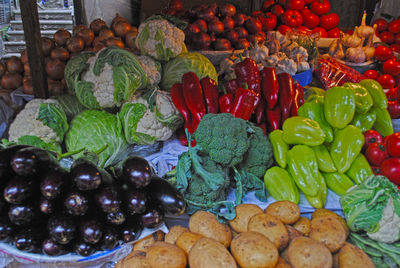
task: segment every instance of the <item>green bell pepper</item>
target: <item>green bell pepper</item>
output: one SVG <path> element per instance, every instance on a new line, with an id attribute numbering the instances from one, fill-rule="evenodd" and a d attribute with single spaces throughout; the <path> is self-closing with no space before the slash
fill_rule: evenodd
<path id="1" fill-rule="evenodd" d="M 326 183 L 328 188 L 340 196 L 345 194 L 349 188 L 353 187 L 355 185 L 352 181 L 347 175 L 336 172 L 332 172 L 334 173 L 323 173 Z"/>
<path id="2" fill-rule="evenodd" d="M 325 92 L 326 92 L 325 90 L 317 87 L 311 87 L 307 88 L 307 86 L 304 91 L 305 98 L 306 102 L 312 101 L 316 101 L 320 103 L 324 103 Z"/>
<path id="3" fill-rule="evenodd" d="M 377 107 L 373 107 L 371 110 L 375 112 L 376 116 L 376 120 L 373 126 L 373 130 L 374 129 L 384 136 L 388 136 L 394 133 L 393 128 L 393 127 L 390 115 L 387 109 L 382 109 Z"/>
<path id="4" fill-rule="evenodd" d="M 317 122 L 311 119 L 303 117 L 298 116 L 294 116 L 289 118 L 285 120 L 282 127 L 283 131 L 283 140 L 288 144 L 302 144 L 312 146 L 316 146 L 322 144 L 325 140 L 325 134 Z"/>
<path id="5" fill-rule="evenodd" d="M 316 196 L 311 196 L 305 195 L 306 198 L 309 203 L 315 208 L 323 208 L 325 204 L 327 195 L 327 186 L 324 178 L 320 172 L 318 172 L 318 182 L 319 186 L 318 193 Z"/>
<path id="6" fill-rule="evenodd" d="M 324 132 L 326 137 L 325 136 L 325 141 L 329 143 L 332 142 L 333 138 L 333 132 L 332 128 L 326 120 L 325 117 L 323 109 L 323 104 L 318 102 L 317 100 L 313 100 L 315 101 L 306 102 L 301 106 L 299 107 L 298 112 L 298 116 L 309 118 L 313 120 L 317 121 L 321 128 Z"/>
<path id="7" fill-rule="evenodd" d="M 371 109 L 370 111 L 365 114 L 360 114 L 356 113 L 351 123 L 353 125 L 361 129 L 362 132 L 372 129 L 373 126 L 376 120 L 376 116 L 375 111 Z"/>
<path id="8" fill-rule="evenodd" d="M 295 145 L 292 149 L 288 151 L 287 155 L 287 159 L 289 172 L 299 189 L 305 194 L 311 196 L 316 196 L 318 193 L 318 166 L 314 151 L 308 146 L 304 145 Z"/>
<path id="9" fill-rule="evenodd" d="M 364 79 L 366 80 L 362 80 L 359 84 L 365 87 L 368 91 L 372 98 L 374 103 L 373 106 L 383 109 L 386 109 L 388 106 L 387 102 L 387 98 L 384 92 L 380 83 L 375 80 L 371 79 Z"/>
<path id="10" fill-rule="evenodd" d="M 283 137 L 283 131 L 278 129 L 273 131 L 269 134 L 269 138 L 273 149 L 273 153 L 275 160 L 280 167 L 285 168 L 286 168 L 287 164 L 286 155 L 289 149 L 289 148 L 288 144 L 284 142 Z"/>
<path id="11" fill-rule="evenodd" d="M 360 114 L 364 114 L 368 112 L 369 110 L 373 105 L 373 100 L 367 89 L 361 85 L 356 83 L 352 83 L 348 82 L 343 85 L 345 87 L 352 89 L 354 94 L 356 107 L 356 112 Z"/>
<path id="12" fill-rule="evenodd" d="M 374 175 L 373 171 L 367 160 L 364 155 L 360 153 L 353 162 L 350 168 L 346 173 L 347 176 L 351 179 L 357 184 L 361 183 L 366 179 Z"/>
<path id="13" fill-rule="evenodd" d="M 333 172 L 337 171 L 337 170 L 333 162 L 328 150 L 324 144 L 320 144 L 322 145 L 314 146 L 312 148 L 314 151 L 317 161 L 319 170 L 321 171 L 328 172 Z"/>
<path id="14" fill-rule="evenodd" d="M 352 125 L 348 125 L 343 129 L 337 130 L 333 141 L 330 147 L 330 154 L 335 165 L 339 173 L 345 173 L 350 167 L 352 163 L 361 151 L 362 147 L 364 143 L 364 136 L 360 129 Z"/>
<path id="15" fill-rule="evenodd" d="M 331 126 L 339 129 L 343 128 L 351 122 L 354 116 L 355 112 L 355 99 L 353 91 L 349 88 L 336 86 L 326 91 L 325 97 L 324 108 L 324 112 L 326 120 Z"/>
<path id="16" fill-rule="evenodd" d="M 276 166 L 267 170 L 264 176 L 264 180 L 265 186 L 269 193 L 274 199 L 278 201 L 283 200 L 288 200 L 293 202 L 297 204 L 299 201 L 299 192 L 297 187 L 293 179 L 290 175 L 285 169 Z"/>

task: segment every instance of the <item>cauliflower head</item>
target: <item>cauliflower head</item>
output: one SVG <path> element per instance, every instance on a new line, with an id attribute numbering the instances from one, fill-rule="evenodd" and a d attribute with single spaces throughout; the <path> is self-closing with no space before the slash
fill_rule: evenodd
<path id="1" fill-rule="evenodd" d="M 150 82 L 150 86 L 155 86 L 159 84 L 161 80 L 161 72 L 162 68 L 160 63 L 159 62 L 154 60 L 150 57 L 146 56 L 138 56 L 137 58 L 145 73 Z"/>

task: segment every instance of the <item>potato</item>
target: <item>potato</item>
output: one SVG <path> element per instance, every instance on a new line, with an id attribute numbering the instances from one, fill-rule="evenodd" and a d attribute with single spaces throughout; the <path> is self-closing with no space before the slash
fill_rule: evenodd
<path id="1" fill-rule="evenodd" d="M 152 268 L 185 268 L 187 263 L 187 259 L 185 254 L 183 250 L 182 250 L 176 246 L 169 243 L 163 242 L 156 242 L 148 249 L 146 258 L 148 262 Z"/>
<path id="2" fill-rule="evenodd" d="M 133 248 L 133 251 L 142 251 L 147 252 L 147 249 L 151 247 L 156 241 L 160 241 L 163 239 L 164 235 L 165 234 L 161 231 L 158 231 L 136 242 Z"/>
<path id="3" fill-rule="evenodd" d="M 347 237 L 346 232 L 340 222 L 336 217 L 327 215 L 326 216 L 322 216 L 315 218 L 311 220 L 311 229 L 309 237 L 317 241 L 321 242 L 333 253 L 339 250 L 343 246 L 345 242 Z"/>
<path id="4" fill-rule="evenodd" d="M 369 257 L 364 251 L 357 247 L 351 244 L 346 242 L 344 246 L 342 247 L 337 255 L 338 255 L 339 268 L 374 268 L 375 266 Z"/>
<path id="5" fill-rule="evenodd" d="M 298 237 L 303 236 L 303 234 L 292 226 L 290 225 L 285 225 L 286 228 L 288 232 L 289 238 L 289 245 L 293 239 L 294 241 L 294 238 Z"/>
<path id="6" fill-rule="evenodd" d="M 264 213 L 262 214 L 258 214 L 252 217 L 249 222 L 248 227 L 248 231 L 253 231 L 261 233 L 265 236 L 280 250 L 284 249 L 288 245 L 289 236 L 286 228 L 282 222 L 275 217 L 268 214 Z"/>
<path id="7" fill-rule="evenodd" d="M 323 208 L 319 208 L 321 209 L 316 209 L 312 215 L 312 219 L 316 218 L 321 216 L 328 215 L 332 216 L 338 219 L 345 230 L 346 232 L 346 236 L 348 236 L 350 231 L 345 219 L 334 212 L 330 210 Z"/>
<path id="8" fill-rule="evenodd" d="M 200 234 L 206 237 L 214 239 L 223 244 L 226 248 L 230 245 L 232 238 L 232 234 L 230 228 L 226 225 L 220 223 L 215 215 L 209 212 L 205 211 L 198 211 L 190 217 L 189 224 L 189 231 Z"/>
<path id="9" fill-rule="evenodd" d="M 292 266 L 286 262 L 283 258 L 279 258 L 277 263 L 275 267 L 273 268 L 291 268 Z"/>
<path id="10" fill-rule="evenodd" d="M 288 257 L 289 261 L 293 268 L 332 268 L 332 256 L 328 248 L 321 243 L 312 239 L 305 237 L 296 237 L 291 243 L 288 248 Z"/>
<path id="11" fill-rule="evenodd" d="M 275 216 L 277 218 L 285 224 L 292 224 L 296 222 L 299 219 L 300 215 L 300 210 L 298 206 L 294 203 L 290 201 L 278 201 L 271 204 L 265 209 L 265 213 Z"/>
<path id="12" fill-rule="evenodd" d="M 176 241 L 176 245 L 180 248 L 188 255 L 189 252 L 192 247 L 197 241 L 203 237 L 202 235 L 188 231 L 189 232 L 184 232 L 180 235 Z"/>
<path id="13" fill-rule="evenodd" d="M 132 251 L 129 255 L 117 263 L 115 267 L 118 268 L 151 268 L 146 259 L 146 252 L 140 251 Z"/>
<path id="14" fill-rule="evenodd" d="M 236 268 L 237 266 L 235 260 L 226 248 L 222 244 L 215 240 L 210 238 L 204 237 L 197 241 L 192 248 L 189 253 L 188 259 L 189 261 L 189 266 L 192 268 L 223 268 Z"/>
<path id="15" fill-rule="evenodd" d="M 305 217 L 300 217 L 298 221 L 293 225 L 293 227 L 302 233 L 304 234 L 302 235 L 308 236 L 311 228 L 311 223 L 310 219 L 309 219 Z"/>
<path id="16" fill-rule="evenodd" d="M 275 245 L 270 242 L 265 236 L 260 234 L 256 232 L 243 232 L 233 239 L 230 247 L 232 254 L 237 262 L 241 267 L 250 268 L 257 267 L 270 268 L 274 268 L 278 261 L 279 253 Z"/>
<path id="17" fill-rule="evenodd" d="M 163 241 L 171 244 L 175 244 L 178 237 L 184 232 L 190 231 L 189 230 L 189 229 L 185 227 L 177 225 L 170 228 L 168 233 L 165 236 L 165 240 Z"/>
<path id="18" fill-rule="evenodd" d="M 231 228 L 235 231 L 239 233 L 242 232 L 247 232 L 247 226 L 250 219 L 254 215 L 263 213 L 263 211 L 261 208 L 254 204 L 241 204 L 235 207 L 236 214 L 236 217 L 232 220 L 228 222 Z"/>

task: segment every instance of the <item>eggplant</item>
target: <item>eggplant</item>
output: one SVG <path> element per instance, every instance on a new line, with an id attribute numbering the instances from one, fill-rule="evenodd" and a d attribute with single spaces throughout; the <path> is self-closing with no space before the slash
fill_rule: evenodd
<path id="1" fill-rule="evenodd" d="M 73 246 L 73 248 L 74 252 L 82 256 L 88 256 L 94 253 L 96 250 L 94 246 L 82 240 L 78 240 L 80 241 L 75 242 Z"/>
<path id="2" fill-rule="evenodd" d="M 126 243 L 134 241 L 139 238 L 141 233 L 143 229 L 143 226 L 141 220 L 138 216 L 133 216 L 128 219 L 119 229 L 120 233 L 120 238 Z"/>
<path id="3" fill-rule="evenodd" d="M 8 210 L 8 204 L 4 199 L 0 198 L 0 217 L 1 217 L 7 214 Z"/>
<path id="4" fill-rule="evenodd" d="M 114 213 L 118 211 L 120 207 L 121 203 L 121 199 L 119 198 L 119 194 L 116 188 L 114 187 L 106 187 L 101 189 L 96 193 L 95 198 L 96 203 L 98 207 L 99 207 L 106 213 Z"/>
<path id="5" fill-rule="evenodd" d="M 64 246 L 60 244 L 59 244 L 50 238 L 46 239 L 45 239 L 42 244 L 42 252 L 45 254 L 52 256 L 56 256 L 61 255 L 67 252 Z"/>
<path id="6" fill-rule="evenodd" d="M 58 215 L 51 217 L 48 222 L 48 232 L 50 236 L 50 238 L 57 242 L 58 243 L 64 245 L 69 243 L 75 236 L 76 227 L 74 222 L 72 218 L 69 216 L 61 215 Z"/>
<path id="7" fill-rule="evenodd" d="M 14 246 L 18 249 L 22 251 L 29 252 L 35 252 L 39 251 L 40 247 L 40 243 L 41 233 L 37 228 L 33 229 L 30 228 L 26 229 L 21 229 L 14 237 Z"/>
<path id="8" fill-rule="evenodd" d="M 111 250 L 118 246 L 119 236 L 118 237 L 118 232 L 115 228 L 109 227 L 108 227 L 104 230 L 102 239 L 99 243 L 100 248 L 103 250 Z"/>
<path id="9" fill-rule="evenodd" d="M 154 207 L 147 209 L 141 216 L 140 214 L 142 225 L 147 228 L 155 228 L 159 226 L 163 223 L 164 216 L 163 212 L 159 209 Z"/>
<path id="10" fill-rule="evenodd" d="M 16 228 L 15 228 L 9 220 L 4 217 L 0 219 L 0 241 L 9 241 L 10 238 L 12 238 L 12 236 Z"/>
<path id="11" fill-rule="evenodd" d="M 112 181 L 111 175 L 106 172 L 105 170 L 101 169 L 94 164 L 88 160 L 84 158 L 78 158 L 73 164 L 70 171 L 71 179 L 74 181 L 77 188 L 82 191 L 89 191 L 94 190 L 99 188 L 102 183 L 110 184 Z"/>
<path id="12" fill-rule="evenodd" d="M 59 197 L 62 192 L 65 191 L 69 183 L 68 173 L 62 169 L 52 169 L 47 172 L 46 173 L 43 177 L 40 184 L 40 189 L 41 193 L 45 198 L 50 200 Z"/>
<path id="13" fill-rule="evenodd" d="M 150 184 L 146 188 L 147 195 L 153 204 L 154 204 L 159 208 L 165 213 L 176 215 L 180 215 L 185 212 L 186 204 L 182 195 L 176 188 L 167 181 L 158 177 L 152 176 Z"/>
<path id="14" fill-rule="evenodd" d="M 57 210 L 58 206 L 57 202 L 54 200 L 49 200 L 43 197 L 42 196 L 39 200 L 39 210 L 44 214 L 48 215 L 52 214 Z"/>
<path id="15" fill-rule="evenodd" d="M 60 168 L 59 164 L 54 154 L 48 151 L 41 149 L 33 147 L 28 147 L 19 150 L 14 154 L 10 161 L 11 166 L 13 171 L 18 175 L 23 176 L 30 176 L 38 174 L 42 174 L 48 170 L 54 168 Z"/>
<path id="16" fill-rule="evenodd" d="M 26 180 L 25 179 L 18 176 L 16 176 L 8 182 L 3 191 L 3 194 L 4 200 L 11 204 L 21 204 L 24 202 L 31 196 L 32 192 L 32 184 L 30 181 Z"/>
<path id="17" fill-rule="evenodd" d="M 8 214 L 8 216 L 11 222 L 16 225 L 20 226 L 24 226 L 32 222 L 32 221 L 35 217 L 35 215 L 34 208 L 30 205 L 15 205 L 10 207 Z"/>
<path id="18" fill-rule="evenodd" d="M 86 214 L 89 208 L 89 201 L 88 197 L 84 194 L 80 192 L 71 192 L 66 196 L 64 201 L 64 205 L 67 210 L 68 213 L 75 216 L 82 216 Z"/>
<path id="19" fill-rule="evenodd" d="M 112 225 L 121 225 L 126 221 L 126 217 L 125 213 L 121 211 L 117 211 L 117 212 L 108 213 L 106 216 L 106 222 Z"/>
<path id="20" fill-rule="evenodd" d="M 147 160 L 141 157 L 137 156 L 131 156 L 124 160 L 122 167 L 122 173 L 121 178 L 127 183 L 137 188 L 141 188 L 144 187 L 150 183 L 151 176 L 154 174 Z"/>
<path id="21" fill-rule="evenodd" d="M 144 189 L 140 189 L 128 188 L 128 189 L 124 191 L 124 200 L 127 207 L 128 212 L 132 215 L 135 214 L 140 214 L 146 211 L 146 207 L 147 199 L 145 191 L 142 190 Z"/>
<path id="22" fill-rule="evenodd" d="M 94 244 L 98 243 L 101 239 L 103 235 L 102 228 L 98 221 L 94 220 L 82 220 L 80 224 L 80 228 L 79 229 L 80 233 L 80 237 L 86 242 L 90 244 Z"/>
<path id="23" fill-rule="evenodd" d="M 30 146 L 24 145 L 14 145 L 1 150 L 0 151 L 0 182 L 4 180 L 4 177 L 8 176 L 13 173 L 10 163 L 11 159 L 18 150 L 29 147 Z"/>

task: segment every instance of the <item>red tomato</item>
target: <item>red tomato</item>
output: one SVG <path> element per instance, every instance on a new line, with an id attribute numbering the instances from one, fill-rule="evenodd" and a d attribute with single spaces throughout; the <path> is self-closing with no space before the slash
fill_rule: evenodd
<path id="1" fill-rule="evenodd" d="M 399 184 L 400 182 L 400 158 L 389 158 L 384 161 L 381 166 L 382 175 L 386 176 L 389 180 L 396 184 Z"/>
<path id="2" fill-rule="evenodd" d="M 296 30 L 297 32 L 305 35 L 309 35 L 311 34 L 311 30 L 305 26 L 300 26 L 296 28 Z"/>
<path id="3" fill-rule="evenodd" d="M 395 40 L 394 34 L 391 32 L 390 32 L 384 31 L 386 32 L 381 32 L 379 35 L 379 36 L 382 41 L 383 42 L 388 44 L 392 44 Z"/>
<path id="4" fill-rule="evenodd" d="M 373 143 L 369 145 L 365 153 L 365 155 L 370 164 L 377 166 L 380 166 L 384 160 L 388 158 L 389 156 L 387 152 L 386 145 L 383 143 Z"/>
<path id="5" fill-rule="evenodd" d="M 396 44 L 398 43 L 394 44 L 391 44 L 390 47 L 392 50 L 393 51 L 399 53 L 400 53 L 400 44 Z M 396 35 L 396 43 L 397 41 L 397 36 L 400 36 L 398 35 L 400 34 Z"/>
<path id="6" fill-rule="evenodd" d="M 397 101 L 398 99 L 398 95 L 397 97 L 398 91 L 398 87 L 395 87 L 390 89 L 385 93 L 388 100 L 389 101 Z"/>
<path id="7" fill-rule="evenodd" d="M 391 32 L 397 34 L 395 33 L 400 33 L 400 19 L 396 19 L 392 21 L 391 21 L 388 26 L 388 30 Z"/>
<path id="8" fill-rule="evenodd" d="M 277 2 L 281 5 L 284 6 L 285 5 L 287 0 L 277 0 L 279 1 L 275 1 Z"/>
<path id="9" fill-rule="evenodd" d="M 338 14 L 334 13 L 332 13 L 330 14 L 321 16 L 320 21 L 320 26 L 328 30 L 335 28 L 339 23 L 339 18 Z"/>
<path id="10" fill-rule="evenodd" d="M 395 35 L 395 44 L 400 44 L 400 33 L 399 33 Z"/>
<path id="11" fill-rule="evenodd" d="M 308 16 L 311 12 L 308 8 L 304 8 L 306 9 L 301 10 L 301 13 L 303 17 L 303 20 L 307 14 Z"/>
<path id="12" fill-rule="evenodd" d="M 320 18 L 316 15 L 310 11 L 307 13 L 308 12 L 304 12 L 307 14 L 303 14 L 303 24 L 307 27 L 311 29 L 313 29 L 318 26 L 320 22 Z"/>
<path id="13" fill-rule="evenodd" d="M 327 38 L 328 36 L 328 35 L 325 29 L 321 27 L 317 27 L 313 29 L 312 33 L 319 33 L 320 37 L 323 38 Z"/>
<path id="14" fill-rule="evenodd" d="M 377 80 L 381 85 L 384 89 L 389 89 L 395 86 L 395 80 L 392 75 L 386 74 L 382 74 L 384 75 L 379 76 Z"/>
<path id="15" fill-rule="evenodd" d="M 383 139 L 379 132 L 378 132 L 374 130 L 368 130 L 363 133 L 365 140 L 363 147 L 363 151 L 365 151 L 368 147 L 370 144 L 375 143 L 382 143 L 383 141 Z"/>
<path id="16" fill-rule="evenodd" d="M 261 10 L 264 12 L 266 12 L 275 4 L 275 0 L 265 0 L 262 4 Z"/>
<path id="17" fill-rule="evenodd" d="M 284 35 L 289 31 L 291 30 L 291 27 L 290 27 L 286 25 L 281 25 L 277 28 L 280 33 Z"/>
<path id="18" fill-rule="evenodd" d="M 307 5 L 313 2 L 315 0 L 305 0 L 304 3 L 305 1 L 305 5 Z"/>
<path id="19" fill-rule="evenodd" d="M 388 22 L 384 19 L 382 18 L 378 18 L 380 19 L 376 19 L 372 24 L 372 25 L 377 24 L 377 31 L 379 32 L 386 31 L 388 27 Z"/>
<path id="20" fill-rule="evenodd" d="M 389 59 L 384 62 L 382 70 L 383 70 L 383 73 L 389 74 L 393 76 L 396 76 L 400 74 L 400 63 L 394 58 L 390 58 L 392 59 Z"/>
<path id="21" fill-rule="evenodd" d="M 388 107 L 387 109 L 392 119 L 395 119 L 400 118 L 400 102 L 398 100 L 390 101 L 388 99 Z"/>
<path id="22" fill-rule="evenodd" d="M 262 23 L 262 29 L 264 32 L 269 31 L 270 31 L 274 30 L 277 24 L 277 19 L 276 15 L 275 15 L 271 12 L 267 12 L 264 17 L 263 17 L 261 21 Z"/>
<path id="23" fill-rule="evenodd" d="M 315 1 L 311 3 L 311 11 L 320 16 L 329 12 L 331 7 L 330 2 L 327 0 L 315 0 Z"/>
<path id="24" fill-rule="evenodd" d="M 304 0 L 287 0 L 285 4 L 285 8 L 288 9 L 299 10 L 303 10 L 304 8 L 304 4 L 305 6 Z"/>
<path id="25" fill-rule="evenodd" d="M 371 166 L 371 168 L 374 174 L 377 175 L 381 175 L 381 171 L 380 167 L 375 166 Z"/>
<path id="26" fill-rule="evenodd" d="M 284 12 L 283 8 L 279 5 L 275 5 L 271 10 L 272 13 L 278 17 L 280 17 Z"/>
<path id="27" fill-rule="evenodd" d="M 300 12 L 296 10 L 286 10 L 283 15 L 282 18 L 283 23 L 289 26 L 294 28 L 300 26 L 303 22 L 303 18 Z"/>
<path id="28" fill-rule="evenodd" d="M 365 71 L 363 75 L 367 77 L 368 78 L 372 79 L 377 80 L 378 76 L 379 78 L 379 73 L 375 70 L 372 69 L 370 70 Z"/>
<path id="29" fill-rule="evenodd" d="M 375 58 L 380 61 L 385 61 L 393 57 L 393 51 L 388 47 L 383 45 L 379 45 L 381 46 L 376 47 L 375 52 Z"/>
<path id="30" fill-rule="evenodd" d="M 334 28 L 328 31 L 328 37 L 331 38 L 339 38 L 340 36 L 340 34 L 341 30 L 337 27 L 335 28 Z"/>
<path id="31" fill-rule="evenodd" d="M 386 143 L 388 154 L 393 157 L 400 157 L 400 132 L 398 132 L 388 136 Z"/>

